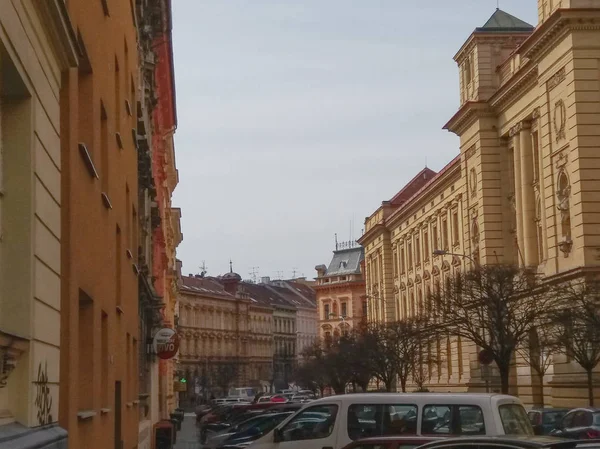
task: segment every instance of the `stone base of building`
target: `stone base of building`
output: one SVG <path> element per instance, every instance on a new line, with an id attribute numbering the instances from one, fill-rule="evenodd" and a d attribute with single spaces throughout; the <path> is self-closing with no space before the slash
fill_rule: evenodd
<path id="1" fill-rule="evenodd" d="M 53 425 L 34 428 L 29 428 L 17 423 L 10 423 L 0 427 L 0 447 L 4 449 L 27 449 L 31 448 L 42 449 L 68 449 L 68 432 L 57 425 Z"/>
<path id="2" fill-rule="evenodd" d="M 151 420 L 147 419 L 140 422 L 139 424 L 138 449 L 152 449 L 152 433 L 153 425 Z"/>

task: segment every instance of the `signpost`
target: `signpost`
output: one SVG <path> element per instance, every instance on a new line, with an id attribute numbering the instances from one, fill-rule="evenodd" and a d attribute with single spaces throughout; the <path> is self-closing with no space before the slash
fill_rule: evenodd
<path id="1" fill-rule="evenodd" d="M 165 360 L 171 359 L 177 354 L 179 347 L 179 341 L 177 333 L 172 328 L 162 328 L 154 335 L 153 342 L 153 348 L 155 353 L 160 359 Z"/>

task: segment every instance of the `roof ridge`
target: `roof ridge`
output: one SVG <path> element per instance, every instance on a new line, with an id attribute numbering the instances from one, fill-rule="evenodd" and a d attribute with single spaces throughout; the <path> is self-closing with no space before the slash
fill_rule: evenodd
<path id="1" fill-rule="evenodd" d="M 512 31 L 521 31 L 534 30 L 534 26 L 522 20 L 517 17 L 506 12 L 499 8 L 498 7 L 482 27 L 477 28 L 477 31 L 491 31 L 495 30 Z"/>

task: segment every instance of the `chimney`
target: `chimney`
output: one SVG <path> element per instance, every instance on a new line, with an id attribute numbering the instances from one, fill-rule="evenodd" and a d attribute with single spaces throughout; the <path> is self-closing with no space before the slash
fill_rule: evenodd
<path id="1" fill-rule="evenodd" d="M 263 284 L 267 284 L 267 285 L 271 283 L 270 277 L 266 276 L 265 277 L 261 277 L 261 283 Z"/>
<path id="2" fill-rule="evenodd" d="M 317 272 L 318 277 L 322 277 L 325 275 L 327 268 L 325 265 L 321 264 L 316 266 L 315 269 Z"/>

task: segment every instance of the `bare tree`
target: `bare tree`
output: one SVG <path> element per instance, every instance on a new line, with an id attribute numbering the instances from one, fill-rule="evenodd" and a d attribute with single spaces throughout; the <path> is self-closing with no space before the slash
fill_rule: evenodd
<path id="1" fill-rule="evenodd" d="M 465 273 L 449 277 L 443 285 L 437 287 L 431 297 L 429 315 L 437 322 L 438 331 L 446 330 L 452 335 L 470 340 L 480 348 L 488 352 L 497 365 L 500 375 L 502 393 L 509 393 L 509 371 L 516 349 L 527 341 L 531 330 L 540 317 L 553 308 L 555 296 L 542 287 L 538 279 L 532 272 L 509 265 L 487 265 Z"/>
<path id="2" fill-rule="evenodd" d="M 517 352 L 530 367 L 534 371 L 537 378 L 537 386 L 539 401 L 535 405 L 543 408 L 545 404 L 544 387 L 544 378 L 549 369 L 552 365 L 553 357 L 558 351 L 555 337 L 556 333 L 556 325 L 551 320 L 550 314 L 542 317 L 541 321 L 531 328 L 526 344 L 523 344 L 517 348 Z M 534 401 L 536 396 L 535 391 L 537 387 L 533 387 Z"/>
<path id="3" fill-rule="evenodd" d="M 560 351 L 577 362 L 586 371 L 589 403 L 590 406 L 594 406 L 594 394 L 593 371 L 600 362 L 600 314 L 599 310 L 600 300 L 600 282 L 593 281 L 568 285 L 560 288 L 559 293 L 563 307 L 554 312 L 554 320 L 556 324 L 555 340 Z"/>
<path id="4" fill-rule="evenodd" d="M 228 395 L 229 388 L 237 379 L 239 374 L 240 362 L 237 360 L 228 360 L 226 361 L 217 361 L 213 362 L 212 367 L 213 369 L 212 376 L 216 384 L 221 390 L 224 395 Z"/>
<path id="5" fill-rule="evenodd" d="M 391 331 L 390 327 L 382 323 L 371 323 L 367 328 L 365 332 L 365 336 L 371 349 L 370 354 L 370 365 L 373 377 L 374 377 L 385 385 L 385 388 L 388 392 L 396 390 L 397 361 L 398 355 L 397 346 L 397 342 L 394 335 Z"/>

